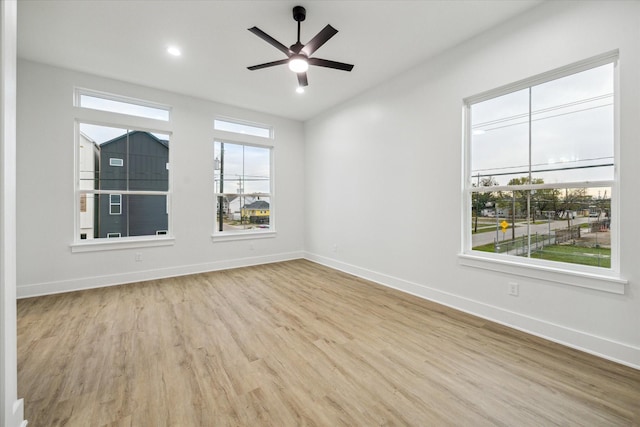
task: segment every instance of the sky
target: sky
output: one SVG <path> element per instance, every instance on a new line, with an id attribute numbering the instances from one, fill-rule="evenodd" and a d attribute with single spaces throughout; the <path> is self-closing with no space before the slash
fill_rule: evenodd
<path id="1" fill-rule="evenodd" d="M 513 178 L 527 176 L 530 162 L 534 178 L 541 178 L 547 183 L 606 180 L 613 180 L 613 166 L 614 154 L 614 64 L 607 64 L 535 86 L 515 92 L 477 103 L 471 106 L 471 180 L 476 183 L 477 176 L 491 176 L 501 185 L 505 185 Z M 529 162 L 529 109 L 531 109 L 531 161 Z"/>

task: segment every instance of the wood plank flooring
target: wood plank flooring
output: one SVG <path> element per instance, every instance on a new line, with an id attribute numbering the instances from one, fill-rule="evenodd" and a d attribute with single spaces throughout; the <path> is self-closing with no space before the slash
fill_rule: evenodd
<path id="1" fill-rule="evenodd" d="M 18 386 L 30 427 L 53 426 L 436 426 L 445 425 L 468 426 L 618 426 L 640 425 L 640 371 L 631 369 L 303 260 L 28 299 L 18 301 Z"/>

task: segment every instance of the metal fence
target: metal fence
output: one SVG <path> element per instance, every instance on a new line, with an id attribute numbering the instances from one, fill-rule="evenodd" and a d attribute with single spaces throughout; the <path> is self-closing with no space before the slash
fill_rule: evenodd
<path id="1" fill-rule="evenodd" d="M 544 234 L 535 233 L 530 236 L 530 240 L 526 235 L 524 235 L 513 240 L 499 242 L 494 240 L 495 252 L 513 255 L 527 255 L 528 253 L 537 251 L 542 249 L 547 245 L 552 245 L 561 242 L 556 242 L 556 233 Z"/>

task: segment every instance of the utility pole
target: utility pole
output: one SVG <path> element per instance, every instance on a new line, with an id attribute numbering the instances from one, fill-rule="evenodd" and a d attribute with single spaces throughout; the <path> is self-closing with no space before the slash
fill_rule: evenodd
<path id="1" fill-rule="evenodd" d="M 223 231 L 223 225 L 224 203 L 224 197 L 223 193 L 224 187 L 224 144 L 222 141 L 220 144 L 221 149 L 220 156 L 220 195 L 218 199 L 219 210 L 218 214 L 219 216 L 219 232 Z"/>
<path id="2" fill-rule="evenodd" d="M 480 199 L 479 192 L 475 192 L 477 201 L 476 206 L 476 213 L 474 229 L 474 233 L 477 233 L 478 219 L 479 212 L 480 208 Z M 477 181 L 477 186 L 479 189 L 480 185 L 480 175 L 478 172 Z"/>
<path id="3" fill-rule="evenodd" d="M 512 239 L 515 243 L 515 214 L 516 206 L 515 191 L 512 191 Z"/>

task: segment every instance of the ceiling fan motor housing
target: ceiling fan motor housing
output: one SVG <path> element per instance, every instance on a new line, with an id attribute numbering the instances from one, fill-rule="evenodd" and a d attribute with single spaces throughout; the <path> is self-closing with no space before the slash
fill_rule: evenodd
<path id="1" fill-rule="evenodd" d="M 300 22 L 305 20 L 306 18 L 306 11 L 304 7 L 300 6 L 295 6 L 293 9 L 293 17 L 295 21 Z"/>

